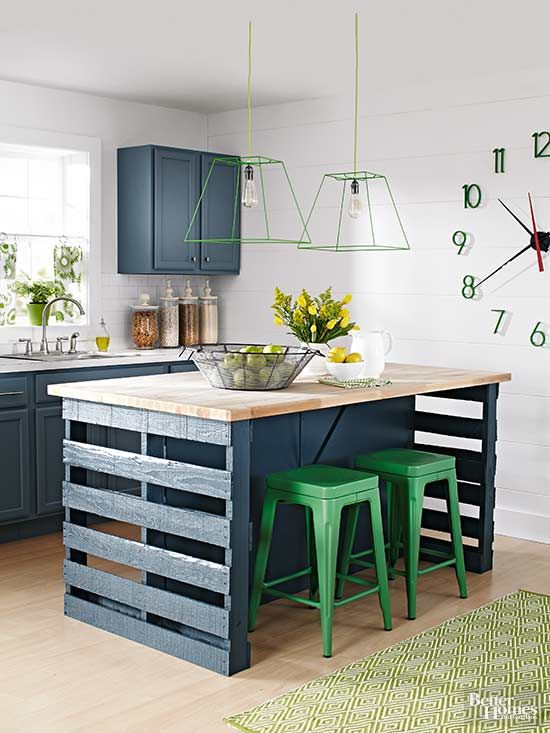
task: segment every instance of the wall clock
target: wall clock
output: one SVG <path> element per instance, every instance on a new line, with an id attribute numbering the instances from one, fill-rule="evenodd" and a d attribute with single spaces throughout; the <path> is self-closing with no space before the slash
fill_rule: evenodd
<path id="1" fill-rule="evenodd" d="M 479 301 L 483 299 L 483 286 L 490 281 L 496 283 L 502 276 L 502 270 L 511 270 L 516 262 L 524 262 L 531 257 L 541 277 L 549 278 L 550 263 L 545 265 L 544 255 L 550 251 L 550 232 L 542 231 L 537 227 L 536 216 L 531 194 L 526 194 L 530 217 L 526 222 L 500 197 L 497 201 L 522 230 L 525 238 L 523 246 L 511 256 L 500 262 L 496 262 L 493 269 L 480 275 L 468 274 L 463 276 L 460 288 L 461 297 L 470 301 Z M 484 193 L 479 183 L 467 183 L 462 186 L 464 209 L 478 209 L 484 200 Z M 532 134 L 533 142 L 533 159 L 550 157 L 550 131 L 540 131 Z M 532 331 L 526 336 L 533 347 L 540 348 L 546 345 L 548 338 L 544 321 L 539 319 L 533 322 Z M 465 230 L 456 230 L 452 235 L 451 240 L 459 255 L 467 254 L 471 237 Z M 494 164 L 494 173 L 498 175 L 506 173 L 506 147 L 493 148 Z M 512 314 L 505 308 L 492 308 L 491 312 L 496 313 L 493 334 L 502 333 L 507 314 Z"/>

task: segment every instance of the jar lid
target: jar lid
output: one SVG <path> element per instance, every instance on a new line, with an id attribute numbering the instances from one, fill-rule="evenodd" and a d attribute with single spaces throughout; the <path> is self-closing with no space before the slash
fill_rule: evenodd
<path id="1" fill-rule="evenodd" d="M 186 286 L 184 290 L 184 294 L 179 299 L 180 302 L 185 304 L 187 301 L 190 305 L 198 301 L 198 296 L 194 296 L 191 285 L 191 281 L 188 279 L 186 282 Z"/>
<path id="2" fill-rule="evenodd" d="M 152 305 L 150 303 L 150 294 L 146 293 L 141 293 L 139 297 L 139 304 L 131 306 L 132 310 L 136 311 L 154 311 L 158 310 L 158 306 Z"/>
<path id="3" fill-rule="evenodd" d="M 214 296 L 210 293 L 212 292 L 210 287 L 209 286 L 209 280 L 207 279 L 204 286 L 203 293 L 200 297 L 201 302 L 208 301 L 217 301 L 218 297 L 219 296 Z"/>

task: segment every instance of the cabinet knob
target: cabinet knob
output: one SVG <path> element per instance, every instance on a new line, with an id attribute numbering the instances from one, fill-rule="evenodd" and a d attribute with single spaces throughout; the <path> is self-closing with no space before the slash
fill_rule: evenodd
<path id="1" fill-rule="evenodd" d="M 210 262 L 210 259 L 212 259 L 208 256 L 207 256 L 204 258 L 205 262 Z"/>
<path id="2" fill-rule="evenodd" d="M 197 257 L 196 256 L 192 256 L 191 259 L 192 262 L 196 262 L 197 261 Z"/>

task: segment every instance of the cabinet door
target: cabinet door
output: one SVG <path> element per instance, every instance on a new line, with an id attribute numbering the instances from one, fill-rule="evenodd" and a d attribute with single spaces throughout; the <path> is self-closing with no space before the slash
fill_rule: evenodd
<path id="1" fill-rule="evenodd" d="M 35 413 L 36 457 L 37 507 L 38 514 L 46 514 L 62 510 L 62 482 L 64 478 L 63 452 L 64 422 L 62 418 L 62 409 L 60 405 L 44 407 L 37 407 Z"/>
<path id="2" fill-rule="evenodd" d="M 189 151 L 182 151 L 160 148 L 154 148 L 154 270 L 182 272 L 191 272 L 199 268 L 199 245 L 186 243 L 185 239 L 190 222 L 200 194 L 200 154 Z M 197 216 L 190 236 L 196 239 L 200 237 L 200 217 Z"/>
<path id="3" fill-rule="evenodd" d="M 8 410 L 0 412 L 0 523 L 30 516 L 32 509 L 30 480 L 29 417 L 28 410 Z"/>
<path id="4" fill-rule="evenodd" d="M 203 199 L 201 209 L 201 239 L 208 239 L 217 238 L 222 239 L 240 238 L 240 168 L 236 166 L 227 166 L 218 164 L 213 167 Z M 201 260 L 200 267 L 202 271 L 238 273 L 240 265 L 240 243 L 234 244 L 220 244 L 202 243 L 201 248 Z M 212 161 L 223 156 L 202 154 L 201 163 L 203 186 L 209 173 Z"/>

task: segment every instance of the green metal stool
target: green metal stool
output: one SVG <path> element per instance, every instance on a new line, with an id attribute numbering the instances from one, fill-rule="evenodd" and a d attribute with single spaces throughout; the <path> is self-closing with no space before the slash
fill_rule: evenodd
<path id="1" fill-rule="evenodd" d="M 267 491 L 263 507 L 253 583 L 249 606 L 249 631 L 253 631 L 262 593 L 291 600 L 320 609 L 324 657 L 332 657 L 332 631 L 334 608 L 377 592 L 386 630 L 391 630 L 391 613 L 382 521 L 377 477 L 349 469 L 323 465 L 311 465 L 283 472 L 270 474 L 267 478 Z M 308 567 L 288 576 L 265 582 L 265 577 L 277 504 L 281 502 L 304 506 L 306 511 L 306 526 L 312 518 L 315 551 L 310 555 Z M 342 510 L 347 507 L 355 508 L 369 502 L 377 582 L 337 574 L 337 558 Z M 278 590 L 274 586 L 306 575 L 310 575 L 310 599 Z M 336 576 L 368 588 L 345 599 L 335 600 Z M 319 601 L 315 600 L 318 582 Z"/>
<path id="2" fill-rule="evenodd" d="M 455 461 L 455 457 L 408 449 L 391 449 L 358 456 L 355 463 L 355 468 L 375 474 L 388 484 L 388 494 L 391 498 L 390 521 L 389 577 L 393 578 L 397 574 L 405 576 L 408 602 L 408 618 L 416 619 L 416 589 L 418 576 L 446 566 L 454 565 L 461 599 L 467 597 L 467 587 L 462 538 Z M 441 557 L 442 561 L 419 570 L 421 523 L 425 485 L 436 481 L 446 481 L 448 486 L 447 506 L 452 544 L 452 555 L 429 549 L 430 556 Z M 355 527 L 351 524 L 344 540 L 341 572 L 347 573 L 352 562 L 367 553 L 352 554 Z M 395 570 L 399 554 L 401 533 L 403 537 L 405 560 L 405 572 Z"/>

